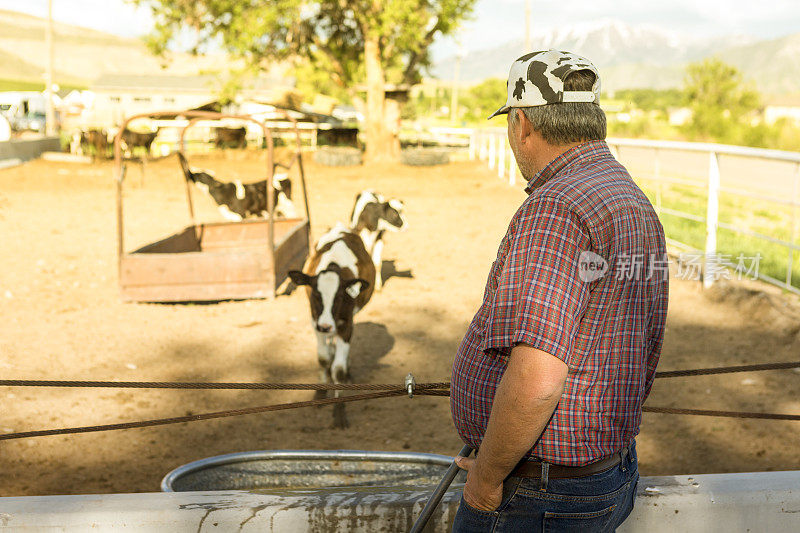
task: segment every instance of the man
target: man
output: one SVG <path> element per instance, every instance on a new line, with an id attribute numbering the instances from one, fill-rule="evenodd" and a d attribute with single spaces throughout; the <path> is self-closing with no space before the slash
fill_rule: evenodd
<path id="1" fill-rule="evenodd" d="M 664 232 L 649 201 L 610 152 L 605 142 L 606 122 L 598 103 L 600 80 L 596 68 L 581 56 L 552 50 L 525 55 L 512 64 L 508 82 L 508 102 L 493 115 L 508 113 L 508 139 L 530 194 L 513 217 L 490 272 L 482 304 L 469 327 L 455 357 L 451 385 L 451 412 L 461 439 L 478 450 L 476 458 L 457 458 L 460 467 L 469 470 L 463 496 L 453 531 L 613 531 L 632 511 L 638 475 L 634 442 L 641 420 L 641 407 L 650 391 L 662 344 L 667 307 L 668 279 Z"/>

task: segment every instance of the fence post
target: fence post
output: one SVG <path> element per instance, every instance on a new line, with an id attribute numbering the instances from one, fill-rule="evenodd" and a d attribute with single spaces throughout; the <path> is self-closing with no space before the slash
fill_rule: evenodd
<path id="1" fill-rule="evenodd" d="M 478 136 L 477 130 L 473 129 L 470 135 L 469 144 L 469 160 L 474 161 L 476 157 L 477 139 L 477 134 Z"/>
<path id="2" fill-rule="evenodd" d="M 717 152 L 709 152 L 708 190 L 707 208 L 706 225 L 706 237 L 703 276 L 703 284 L 704 288 L 709 288 L 713 285 L 715 276 L 717 275 L 716 268 L 713 269 L 709 267 L 717 260 L 716 254 L 717 248 L 717 236 L 719 213 L 719 199 L 720 179 L 719 160 Z"/>
<path id="3" fill-rule="evenodd" d="M 497 147 L 497 136 L 493 134 L 489 134 L 490 139 L 489 148 L 489 159 L 488 163 L 489 169 L 494 170 L 495 166 Z"/>
<path id="4" fill-rule="evenodd" d="M 617 146 L 612 144 L 609 144 L 609 149 L 613 157 L 618 161 L 619 161 L 619 151 Z"/>
<path id="5" fill-rule="evenodd" d="M 497 138 L 499 147 L 498 164 L 497 163 L 498 176 L 501 180 L 504 176 L 506 164 L 506 140 L 499 134 Z"/>
<path id="6" fill-rule="evenodd" d="M 656 208 L 656 213 L 661 214 L 662 200 L 662 196 L 663 184 L 660 178 L 660 166 L 659 149 L 656 147 L 654 157 L 654 176 L 656 180 L 656 203 L 655 210 Z"/>
<path id="7" fill-rule="evenodd" d="M 516 161 L 513 153 L 510 149 L 510 144 L 509 147 L 509 166 L 508 170 L 509 186 L 515 186 L 516 172 L 517 172 Z"/>
<path id="8" fill-rule="evenodd" d="M 480 161 L 486 161 L 488 154 L 488 147 L 489 139 L 486 131 L 482 129 L 480 140 L 480 148 L 479 157 Z"/>
<path id="9" fill-rule="evenodd" d="M 791 210 L 791 231 L 789 243 L 793 244 L 797 244 L 798 223 L 798 211 L 800 208 L 800 163 L 796 163 L 793 184 L 793 190 Z M 788 254 L 788 260 L 786 280 L 786 284 L 787 288 L 791 287 L 792 283 L 794 259 L 794 249 L 790 247 Z"/>

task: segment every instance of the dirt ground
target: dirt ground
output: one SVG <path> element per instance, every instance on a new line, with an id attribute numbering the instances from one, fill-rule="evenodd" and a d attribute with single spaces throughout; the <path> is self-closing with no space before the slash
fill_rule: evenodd
<path id="1" fill-rule="evenodd" d="M 308 304 L 301 290 L 270 301 L 243 301 L 201 305 L 121 304 L 116 277 L 115 191 L 109 162 L 90 165 L 38 161 L 0 172 L 0 375 L 10 379 L 184 380 L 314 382 L 317 378 L 315 343 L 308 321 Z M 505 184 L 476 162 L 426 169 L 396 166 L 331 169 L 307 164 L 314 236 L 349 215 L 356 192 L 368 187 L 406 201 L 409 230 L 387 236 L 384 270 L 394 274 L 357 318 L 350 360 L 355 382 L 401 382 L 410 370 L 420 382 L 448 380 L 453 354 L 481 298 L 485 278 L 508 221 L 525 194 Z M 1 496 L 156 491 L 163 475 L 179 465 L 208 456 L 239 451 L 273 449 L 337 449 L 406 450 L 453 455 L 461 446 L 451 422 L 446 398 L 385 399 L 347 405 L 351 428 L 331 430 L 331 408 L 280 412 L 143 429 L 0 442 L 0 492 Z M 800 311 L 795 301 L 760 285 L 730 285 L 704 293 L 696 282 L 674 280 L 672 286 L 668 328 L 661 365 L 662 370 L 800 359 Z M 646 475 L 800 469 L 800 423 L 645 414 L 639 439 L 641 470 Z M 129 421 L 309 399 L 311 392 L 213 391 L 11 388 L 0 388 L 0 432 L 9 432 Z M 790 413 L 800 413 L 800 375 L 792 370 L 656 381 L 648 405 Z M 160 239 L 184 227 L 189 220 L 177 160 L 170 158 L 149 164 L 145 177 L 135 165 L 128 173 L 125 193 L 126 249 Z M 251 153 L 196 157 L 192 164 L 216 170 L 219 177 L 253 180 L 261 178 L 263 163 Z M 194 195 L 202 221 L 219 218 L 209 199 Z"/>

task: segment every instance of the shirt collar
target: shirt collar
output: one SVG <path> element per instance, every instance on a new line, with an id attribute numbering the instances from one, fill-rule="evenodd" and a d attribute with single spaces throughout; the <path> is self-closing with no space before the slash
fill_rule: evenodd
<path id="1" fill-rule="evenodd" d="M 525 189 L 526 193 L 530 194 L 573 163 L 582 160 L 587 160 L 598 159 L 606 157 L 613 157 L 605 141 L 603 140 L 592 140 L 580 144 L 566 151 L 554 159 L 531 179 Z"/>

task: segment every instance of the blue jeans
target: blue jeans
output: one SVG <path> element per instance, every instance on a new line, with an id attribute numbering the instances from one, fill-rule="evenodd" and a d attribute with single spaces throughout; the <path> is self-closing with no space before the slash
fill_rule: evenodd
<path id="1" fill-rule="evenodd" d="M 544 488 L 539 479 L 511 477 L 505 481 L 501 505 L 495 511 L 489 512 L 472 508 L 462 499 L 451 530 L 455 533 L 480 532 L 613 532 L 628 516 L 633 509 L 636 487 L 639 477 L 635 446 L 632 446 L 629 454 L 623 462 L 603 472 L 579 478 L 550 479 Z"/>

